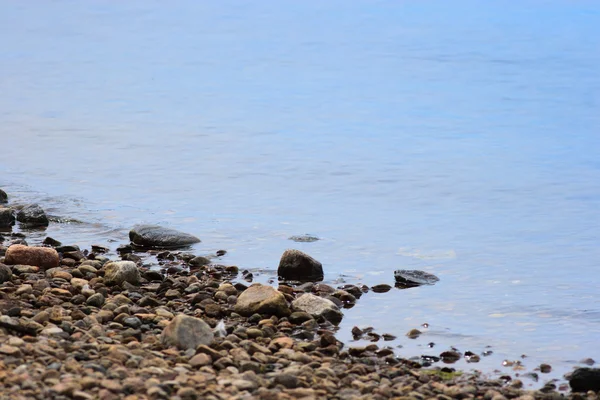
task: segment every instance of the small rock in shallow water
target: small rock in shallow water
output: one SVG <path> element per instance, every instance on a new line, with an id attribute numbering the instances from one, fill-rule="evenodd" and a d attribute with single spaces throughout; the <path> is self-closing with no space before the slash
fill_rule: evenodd
<path id="1" fill-rule="evenodd" d="M 169 228 L 167 228 L 155 225 L 136 225 L 129 233 L 129 237 L 132 244 L 138 246 L 148 248 L 155 248 L 170 249 L 190 246 L 191 245 L 200 242 L 200 239 L 195 236 Z"/>
<path id="2" fill-rule="evenodd" d="M 423 271 L 417 270 L 395 270 L 394 275 L 396 282 L 396 286 L 400 288 L 406 288 L 423 285 L 433 285 L 440 279 L 434 275 L 428 273 Z"/>
<path id="3" fill-rule="evenodd" d="M 364 332 L 359 328 L 360 327 L 354 326 L 351 331 L 352 335 L 354 340 L 358 340 L 363 336 Z"/>
<path id="4" fill-rule="evenodd" d="M 46 269 L 58 267 L 59 265 L 59 257 L 57 251 L 51 248 L 43 247 L 31 247 L 23 245 L 12 245 L 7 249 L 5 259 L 5 264 L 16 265 L 26 265 L 35 266 Z"/>
<path id="5" fill-rule="evenodd" d="M 552 369 L 551 365 L 543 363 L 544 364 L 541 364 L 539 368 L 541 373 L 549 373 L 553 370 Z"/>
<path id="6" fill-rule="evenodd" d="M 391 286 L 387 284 L 377 284 L 379 285 L 372 286 L 371 289 L 373 292 L 378 293 L 384 293 L 389 291 L 390 289 L 391 291 Z"/>
<path id="7" fill-rule="evenodd" d="M 466 351 L 464 355 L 465 358 L 468 363 L 478 363 L 480 360 L 480 356 L 470 351 Z"/>
<path id="8" fill-rule="evenodd" d="M 419 337 L 422 333 L 422 332 L 417 329 L 411 329 L 406 335 L 407 337 L 411 339 L 415 339 Z"/>
<path id="9" fill-rule="evenodd" d="M 48 236 L 49 237 L 46 237 L 42 243 L 49 246 L 56 247 L 61 246 L 62 244 L 61 242 L 52 238 Z"/>
<path id="10" fill-rule="evenodd" d="M 8 196 L 6 192 L 1 189 L 0 190 L 0 203 L 4 203 L 8 202 Z"/>
<path id="11" fill-rule="evenodd" d="M 445 363 L 454 363 L 460 359 L 461 358 L 461 354 L 459 352 L 455 351 L 445 351 L 440 354 L 440 356 L 441 360 Z"/>
<path id="12" fill-rule="evenodd" d="M 104 246 L 98 245 L 91 245 L 91 248 L 92 252 L 97 253 L 105 253 L 109 251 L 110 249 Z"/>
<path id="13" fill-rule="evenodd" d="M 278 276 L 283 279 L 296 280 L 304 280 L 319 281 L 324 278 L 322 264 L 310 256 L 298 250 L 292 249 L 287 249 L 282 255 L 278 269 Z"/>
<path id="14" fill-rule="evenodd" d="M 189 265 L 192 267 L 198 268 L 207 265 L 211 263 L 211 261 L 208 257 L 198 256 L 193 258 L 189 261 Z"/>
<path id="15" fill-rule="evenodd" d="M 287 239 L 297 242 L 312 242 L 317 241 L 320 239 L 318 237 L 311 235 L 306 234 L 304 235 L 292 236 L 289 238 Z"/>

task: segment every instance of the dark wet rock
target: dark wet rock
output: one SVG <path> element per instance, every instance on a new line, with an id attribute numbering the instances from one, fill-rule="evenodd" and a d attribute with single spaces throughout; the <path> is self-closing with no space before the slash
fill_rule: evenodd
<path id="1" fill-rule="evenodd" d="M 68 251 L 70 252 L 65 252 L 63 253 L 63 257 L 73 259 L 77 261 L 81 261 L 81 260 L 85 259 L 85 255 L 80 251 Z"/>
<path id="2" fill-rule="evenodd" d="M 0 190 L 0 203 L 7 203 L 8 201 L 8 196 L 6 192 L 1 189 Z"/>
<path id="3" fill-rule="evenodd" d="M 316 318 L 322 318 L 336 325 L 340 323 L 343 317 L 342 313 L 336 305 L 332 301 L 315 295 L 311 293 L 306 293 L 296 298 L 292 303 L 292 307 L 296 310 L 305 312 Z"/>
<path id="4" fill-rule="evenodd" d="M 46 237 L 42 243 L 45 245 L 55 247 L 61 246 L 62 244 L 61 242 L 52 238 L 48 236 L 49 237 Z"/>
<path id="5" fill-rule="evenodd" d="M 25 225 L 32 227 L 41 226 L 48 226 L 49 220 L 43 209 L 37 204 L 32 204 L 24 207 L 18 211 L 17 216 L 17 220 Z"/>
<path id="6" fill-rule="evenodd" d="M 434 275 L 428 273 L 423 271 L 417 270 L 395 270 L 394 275 L 396 282 L 396 287 L 405 288 L 423 285 L 433 285 L 440 279 Z"/>
<path id="7" fill-rule="evenodd" d="M 315 281 L 319 281 L 323 279 L 323 271 L 322 264 L 310 256 L 298 250 L 292 249 L 288 249 L 283 254 L 280 260 L 278 271 L 278 276 L 283 279 L 304 281 L 308 280 Z"/>
<path id="8" fill-rule="evenodd" d="M 351 331 L 354 340 L 358 340 L 363 336 L 364 332 L 363 330 L 356 326 L 354 326 Z"/>
<path id="9" fill-rule="evenodd" d="M 322 283 L 317 283 L 312 286 L 311 291 L 316 294 L 319 295 L 331 294 L 335 292 L 335 288 L 329 285 Z"/>
<path id="10" fill-rule="evenodd" d="M 116 250 L 120 255 L 131 253 L 133 252 L 133 248 L 131 245 L 127 244 L 128 245 L 123 245 L 119 246 Z"/>
<path id="11" fill-rule="evenodd" d="M 343 290 L 335 290 L 337 291 L 332 294 L 332 296 L 340 300 L 346 308 L 349 305 L 354 305 L 356 302 L 356 297 L 348 292 L 347 292 Z"/>
<path id="12" fill-rule="evenodd" d="M 198 268 L 207 265 L 211 263 L 211 261 L 208 257 L 198 256 L 193 258 L 189 261 L 189 265 L 192 267 Z"/>
<path id="13" fill-rule="evenodd" d="M 15 223 L 16 219 L 13 210 L 9 208 L 0 208 L 0 228 L 8 228 L 12 227 Z"/>
<path id="14" fill-rule="evenodd" d="M 415 339 L 419 337 L 422 333 L 422 332 L 417 329 L 411 329 L 406 335 L 407 337 L 411 339 Z"/>
<path id="15" fill-rule="evenodd" d="M 478 363 L 480 360 L 480 356 L 470 351 L 466 351 L 464 355 L 465 358 L 468 363 Z"/>
<path id="16" fill-rule="evenodd" d="M 359 287 L 355 285 L 348 284 L 340 287 L 338 288 L 351 294 L 357 299 L 361 297 L 363 293 Z"/>
<path id="17" fill-rule="evenodd" d="M 387 292 L 393 288 L 389 285 L 387 284 L 377 284 L 379 285 L 372 286 L 371 289 L 373 292 L 378 293 L 383 293 Z"/>
<path id="18" fill-rule="evenodd" d="M 148 270 L 143 272 L 143 277 L 149 281 L 162 281 L 163 279 L 163 274 L 156 270 Z"/>
<path id="19" fill-rule="evenodd" d="M 12 276 L 12 272 L 10 268 L 7 265 L 0 263 L 0 283 L 5 283 L 3 282 L 11 281 L 10 280 Z"/>
<path id="20" fill-rule="evenodd" d="M 124 261 L 130 261 L 136 263 L 140 263 L 142 262 L 142 258 L 139 256 L 135 254 L 131 253 L 125 253 L 127 254 L 122 254 L 121 259 Z"/>
<path id="21" fill-rule="evenodd" d="M 61 245 L 56 247 L 56 251 L 62 254 L 70 252 L 73 252 L 80 251 L 80 250 L 79 246 L 75 245 Z"/>
<path id="22" fill-rule="evenodd" d="M 312 235 L 306 234 L 304 235 L 302 235 L 292 236 L 287 239 L 297 242 L 314 242 L 320 240 L 318 237 Z"/>
<path id="23" fill-rule="evenodd" d="M 129 237 L 132 244 L 133 245 L 145 248 L 170 249 L 186 247 L 199 242 L 201 240 L 195 236 L 172 229 L 154 225 L 136 225 L 129 233 Z"/>
<path id="24" fill-rule="evenodd" d="M 313 319 L 312 315 L 306 312 L 302 311 L 296 311 L 291 314 L 288 318 L 291 323 L 296 324 L 302 324 L 302 323 Z"/>
<path id="25" fill-rule="evenodd" d="M 6 264 L 15 265 L 25 265 L 36 266 L 45 269 L 54 268 L 59 266 L 59 257 L 57 251 L 51 248 L 45 247 L 33 247 L 17 244 L 9 247 L 6 252 L 5 261 Z"/>
<path id="26" fill-rule="evenodd" d="M 552 369 L 551 365 L 543 363 L 542 363 L 539 368 L 541 373 L 549 373 L 553 370 Z"/>
<path id="27" fill-rule="evenodd" d="M 104 296 L 100 293 L 96 293 L 92 295 L 86 300 L 86 304 L 90 306 L 99 308 L 100 307 L 104 304 L 105 300 Z"/>
<path id="28" fill-rule="evenodd" d="M 569 379 L 570 388 L 575 392 L 600 391 L 600 368 L 589 368 L 585 367 L 576 369 L 571 375 Z"/>
<path id="29" fill-rule="evenodd" d="M 454 363 L 461 359 L 461 355 L 459 352 L 452 350 L 448 351 L 445 351 L 440 354 L 440 359 L 445 363 Z"/>
<path id="30" fill-rule="evenodd" d="M 276 375 L 274 381 L 276 384 L 284 386 L 286 388 L 290 389 L 298 387 L 299 381 L 298 377 L 294 375 L 290 374 L 283 373 Z"/>
<path id="31" fill-rule="evenodd" d="M 344 303 L 338 298 L 331 295 L 326 295 L 321 297 L 330 301 L 335 304 L 338 308 L 342 308 L 344 307 Z"/>
<path id="32" fill-rule="evenodd" d="M 270 286 L 259 284 L 254 284 L 242 292 L 238 298 L 234 310 L 237 313 L 244 316 L 250 316 L 254 314 L 263 314 L 281 316 L 287 316 L 291 313 L 288 304 L 283 294 Z"/>
<path id="33" fill-rule="evenodd" d="M 167 346 L 174 346 L 182 350 L 195 349 L 201 345 L 210 345 L 214 340 L 214 334 L 210 326 L 201 319 L 189 316 L 183 314 L 179 314 L 165 327 L 161 335 L 161 342 Z"/>
<path id="34" fill-rule="evenodd" d="M 110 249 L 104 246 L 98 245 L 91 245 L 91 249 L 93 253 L 105 253 L 109 251 Z"/>
<path id="35" fill-rule="evenodd" d="M 216 256 L 219 257 L 226 255 L 227 251 L 225 250 L 219 250 L 216 252 Z"/>
<path id="36" fill-rule="evenodd" d="M 110 285 L 120 285 L 125 282 L 128 282 L 132 284 L 138 284 L 140 281 L 140 273 L 135 263 L 131 261 L 114 261 L 106 264 L 104 268 L 105 272 L 105 282 Z"/>

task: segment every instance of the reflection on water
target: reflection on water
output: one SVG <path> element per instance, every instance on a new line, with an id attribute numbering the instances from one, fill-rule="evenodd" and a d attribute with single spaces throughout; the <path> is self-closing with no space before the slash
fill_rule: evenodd
<path id="1" fill-rule="evenodd" d="M 46 232 L 31 233 L 33 244 L 48 234 L 66 243 L 117 245 L 127 240 L 127 231 L 134 223 L 158 223 L 195 233 L 204 241 L 193 250 L 202 254 L 226 248 L 225 261 L 245 268 L 275 271 L 282 250 L 293 246 L 323 261 L 327 282 L 393 284 L 394 269 L 422 269 L 441 277 L 436 286 L 367 294 L 349 311 L 338 334 L 349 342 L 352 325 L 367 325 L 397 335 L 402 355 L 422 354 L 428 341 L 480 352 L 489 345 L 498 357 L 514 358 L 525 352 L 531 360 L 562 363 L 587 357 L 600 358 L 595 345 L 600 326 L 597 276 L 600 182 L 599 52 L 598 4 L 560 1 L 549 4 L 506 2 L 484 4 L 410 1 L 301 3 L 182 2 L 176 7 L 157 2 L 85 3 L 68 1 L 56 3 L 6 3 L 1 16 L 0 73 L 0 184 L 18 203 L 38 202 L 54 215 L 81 220 L 83 224 L 52 224 Z M 421 338 L 409 341 L 401 335 L 427 321 L 432 329 Z M 322 239 L 312 243 L 294 243 L 286 238 L 311 232 Z M 498 368 L 497 358 L 481 367 Z"/>

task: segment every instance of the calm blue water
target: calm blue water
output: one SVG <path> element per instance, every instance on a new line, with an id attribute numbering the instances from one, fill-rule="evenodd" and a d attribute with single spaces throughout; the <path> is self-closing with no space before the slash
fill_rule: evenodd
<path id="1" fill-rule="evenodd" d="M 600 251 L 600 5 L 593 1 L 437 1 L 221 2 L 49 2 L 0 1 L 0 185 L 17 202 L 38 201 L 52 213 L 86 220 L 84 225 L 52 225 L 46 233 L 66 243 L 118 245 L 125 242 L 127 230 L 137 222 L 160 223 L 199 235 L 204 240 L 194 251 L 199 254 L 222 248 L 229 250 L 223 262 L 265 270 L 262 280 L 272 277 L 283 249 L 294 246 L 323 261 L 328 282 L 392 284 L 395 268 L 419 268 L 441 277 L 437 286 L 365 296 L 347 313 L 338 336 L 349 342 L 351 326 L 374 326 L 377 332 L 398 334 L 399 355 L 437 354 L 451 346 L 480 353 L 489 344 L 496 354 L 475 367 L 488 371 L 502 368 L 499 362 L 526 354 L 525 365 L 531 370 L 543 360 L 562 373 L 586 356 L 599 360 L 600 304 L 598 270 Z M 324 240 L 307 244 L 289 242 L 288 236 L 311 232 Z M 431 328 L 414 342 L 401 335 L 427 321 Z"/>

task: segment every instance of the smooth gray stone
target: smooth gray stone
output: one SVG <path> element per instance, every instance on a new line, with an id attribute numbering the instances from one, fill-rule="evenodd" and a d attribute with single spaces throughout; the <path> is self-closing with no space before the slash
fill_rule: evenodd
<path id="1" fill-rule="evenodd" d="M 129 237 L 132 244 L 136 246 L 148 248 L 158 248 L 169 249 L 185 247 L 200 242 L 200 239 L 193 235 L 175 230 L 176 229 L 167 228 L 155 225 L 136 225 L 129 233 Z"/>

